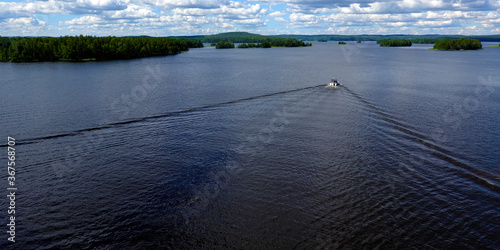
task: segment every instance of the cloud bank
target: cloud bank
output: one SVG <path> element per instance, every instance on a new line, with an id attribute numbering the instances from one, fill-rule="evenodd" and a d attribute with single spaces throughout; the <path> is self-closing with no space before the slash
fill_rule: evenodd
<path id="1" fill-rule="evenodd" d="M 210 34 L 233 31 L 245 31 L 263 34 L 448 34 L 500 34 L 500 0 L 359 0 L 355 1 L 293 0 L 234 1 L 224 0 L 78 0 L 74 1 L 62 0 L 48 0 L 44 1 L 0 1 L 0 35 L 6 36 L 23 35 L 45 36 L 78 35 L 143 35 L 160 36 Z"/>

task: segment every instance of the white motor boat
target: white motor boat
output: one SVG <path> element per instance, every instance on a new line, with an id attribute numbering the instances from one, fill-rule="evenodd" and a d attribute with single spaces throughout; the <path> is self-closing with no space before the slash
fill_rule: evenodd
<path id="1" fill-rule="evenodd" d="M 332 79 L 330 83 L 328 83 L 326 87 L 329 88 L 336 88 L 342 85 L 340 83 L 337 79 Z"/>

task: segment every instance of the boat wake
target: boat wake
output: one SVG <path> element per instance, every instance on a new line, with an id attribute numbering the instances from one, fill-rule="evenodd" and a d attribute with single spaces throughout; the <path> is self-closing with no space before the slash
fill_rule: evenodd
<path id="1" fill-rule="evenodd" d="M 457 154 L 440 146 L 430 138 L 418 132 L 410 126 L 396 120 L 396 118 L 388 114 L 388 112 L 384 111 L 355 92 L 344 86 L 345 90 L 368 107 L 371 111 L 378 115 L 381 119 L 391 125 L 395 129 L 403 133 L 406 138 L 420 145 L 424 146 L 426 152 L 431 155 L 447 162 L 456 167 L 455 169 L 459 174 L 476 183 L 500 194 L 500 177 L 473 167 L 464 162 L 471 162 L 475 161 L 466 156 Z"/>
<path id="2" fill-rule="evenodd" d="M 208 105 L 177 111 L 167 113 L 158 115 L 145 117 L 112 123 L 107 124 L 90 128 L 87 128 L 59 134 L 36 137 L 16 140 L 16 145 L 32 144 L 38 142 L 57 138 L 80 135 L 81 134 L 87 132 L 112 128 L 118 126 L 136 123 L 152 120 L 162 118 L 184 114 L 222 106 L 227 105 L 268 97 L 306 90 L 320 87 L 325 85 L 316 85 L 307 87 L 277 92 L 240 99 L 224 102 Z M 1 147 L 8 147 L 7 143 L 0 146 Z"/>

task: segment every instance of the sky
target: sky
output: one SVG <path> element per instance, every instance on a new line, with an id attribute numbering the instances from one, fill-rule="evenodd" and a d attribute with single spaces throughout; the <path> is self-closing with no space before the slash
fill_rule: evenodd
<path id="1" fill-rule="evenodd" d="M 477 35 L 500 34 L 500 0 L 356 0 L 352 1 L 342 0 L 337 1 L 315 0 L 273 0 L 251 1 L 205 0 L 76 0 L 10 1 L 0 0 L 0 36 L 53 36 L 76 35 L 114 36 L 133 35 L 168 36 L 214 34 L 223 32 L 242 31 L 267 35 L 286 34 L 339 34 L 343 35 L 356 34 L 452 34 Z"/>

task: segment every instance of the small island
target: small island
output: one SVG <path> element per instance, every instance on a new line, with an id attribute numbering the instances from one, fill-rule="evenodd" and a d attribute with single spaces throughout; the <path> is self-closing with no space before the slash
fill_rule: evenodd
<path id="1" fill-rule="evenodd" d="M 462 38 L 458 38 L 460 39 L 444 39 L 436 42 L 434 45 L 433 49 L 436 50 L 475 50 L 482 49 L 482 45 L 480 41 L 476 39 Z"/>
<path id="2" fill-rule="evenodd" d="M 412 41 L 408 39 L 404 40 L 398 39 L 381 39 L 383 40 L 378 40 L 377 43 L 381 45 L 379 46 L 386 47 L 397 47 L 412 46 Z"/>
<path id="3" fill-rule="evenodd" d="M 215 46 L 217 50 L 218 49 L 222 49 L 235 48 L 235 47 L 234 43 L 225 41 L 220 41 L 216 43 L 211 43 L 211 46 Z"/>
<path id="4" fill-rule="evenodd" d="M 341 45 L 346 45 L 347 43 L 343 41 L 339 41 L 338 44 Z"/>
<path id="5" fill-rule="evenodd" d="M 283 40 L 265 41 L 260 43 L 254 44 L 256 43 L 245 43 L 239 44 L 236 48 L 240 48 L 244 49 L 249 48 L 260 48 L 283 47 L 301 47 L 312 46 L 312 44 L 307 42 L 300 41 L 293 39 L 285 39 L 287 40 Z M 216 47 L 216 49 L 218 49 L 235 48 L 235 47 L 234 43 L 227 41 L 220 41 L 216 43 L 212 43 L 211 45 Z"/>
<path id="6" fill-rule="evenodd" d="M 255 44 L 253 43 L 249 43 L 247 44 L 243 43 L 237 46 L 237 48 L 271 48 L 272 46 L 270 42 L 264 42 L 262 43 Z"/>

